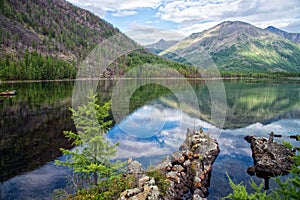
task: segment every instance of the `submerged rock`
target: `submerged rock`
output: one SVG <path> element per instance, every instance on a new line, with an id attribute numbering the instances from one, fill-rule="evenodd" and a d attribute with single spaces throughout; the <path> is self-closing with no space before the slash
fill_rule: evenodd
<path id="1" fill-rule="evenodd" d="M 274 133 L 271 131 L 269 139 L 263 137 L 247 136 L 244 139 L 251 144 L 252 155 L 254 162 L 254 166 L 249 167 L 247 170 L 248 174 L 255 175 L 260 178 L 264 178 L 266 181 L 265 189 L 269 189 L 268 182 L 269 178 L 275 176 L 287 174 L 291 168 L 291 165 L 294 164 L 294 160 L 291 159 L 291 156 L 294 156 L 295 154 L 292 150 L 288 148 L 283 145 L 273 141 Z"/>

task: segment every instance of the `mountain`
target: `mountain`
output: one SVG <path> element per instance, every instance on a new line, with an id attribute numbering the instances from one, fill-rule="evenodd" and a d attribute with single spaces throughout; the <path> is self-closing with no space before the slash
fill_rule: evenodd
<path id="1" fill-rule="evenodd" d="M 212 28 L 199 33 L 195 33 L 184 39 L 160 54 L 161 55 L 170 59 L 183 62 L 189 62 L 185 59 L 197 61 L 200 50 L 210 56 L 221 72 L 259 72 L 263 73 L 268 72 L 300 72 L 300 45 L 287 40 L 286 39 L 267 30 L 259 28 L 247 23 L 238 21 L 226 21 Z"/>
<path id="2" fill-rule="evenodd" d="M 267 30 L 274 33 L 291 41 L 292 42 L 300 44 L 300 33 L 289 33 L 284 31 L 272 26 L 270 26 L 265 29 Z"/>
<path id="3" fill-rule="evenodd" d="M 160 40 L 156 43 L 144 46 L 149 50 L 149 51 L 155 54 L 158 54 L 172 46 L 176 44 L 178 41 L 173 40 L 167 41 L 163 39 Z"/>
<path id="4" fill-rule="evenodd" d="M 75 78 L 79 64 L 92 53 L 97 53 L 97 50 L 104 52 L 107 58 L 111 58 L 113 49 L 102 48 L 94 49 L 98 44 L 113 36 L 119 35 L 119 45 L 116 45 L 115 50 L 122 45 L 126 48 L 133 47 L 140 49 L 120 56 L 106 68 L 106 72 L 102 73 L 101 76 L 110 77 L 118 77 L 123 75 L 134 67 L 143 65 L 147 63 L 164 65 L 174 68 L 182 74 L 188 77 L 196 75 L 190 67 L 183 64 L 170 61 L 153 54 L 139 46 L 132 40 L 108 23 L 92 13 L 83 9 L 79 8 L 64 0 L 0 0 L 0 80 L 29 80 L 62 79 Z M 82 75 L 87 78 L 99 75 L 88 70 Z M 173 70 L 166 70 L 169 72 L 161 73 L 157 70 L 156 75 L 171 76 Z M 141 72 L 133 72 L 134 75 L 139 75 Z M 91 65 L 92 60 L 88 59 Z"/>
<path id="5" fill-rule="evenodd" d="M 9 79 L 47 79 L 68 78 L 73 77 L 76 72 L 75 66 L 101 41 L 119 32 L 116 28 L 88 11 L 79 8 L 63 0 L 0 0 L 0 78 Z"/>

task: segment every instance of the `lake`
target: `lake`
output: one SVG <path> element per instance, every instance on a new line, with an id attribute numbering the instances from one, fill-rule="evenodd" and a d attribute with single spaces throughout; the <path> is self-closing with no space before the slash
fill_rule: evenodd
<path id="1" fill-rule="evenodd" d="M 299 142 L 288 139 L 288 135 L 300 134 L 300 80 L 295 79 L 277 80 L 262 80 L 246 79 L 244 80 L 210 80 L 206 81 L 194 80 L 157 80 L 153 81 L 129 80 L 123 80 L 121 84 L 111 80 L 102 80 L 98 82 L 97 91 L 101 103 L 113 99 L 113 113 L 117 123 L 108 133 L 108 139 L 114 142 L 120 141 L 117 158 L 126 159 L 132 156 L 141 162 L 144 167 L 156 164 L 165 155 L 177 150 L 184 140 L 187 128 L 202 128 L 209 134 L 218 140 L 221 151 L 214 164 L 212 173 L 208 199 L 214 199 L 225 196 L 231 191 L 228 182 L 226 171 L 235 183 L 243 182 L 247 184 L 252 179 L 259 184 L 261 179 L 249 176 L 246 172 L 247 168 L 253 164 L 250 146 L 243 138 L 250 134 L 267 137 L 272 130 L 276 134 L 280 134 L 284 137 L 276 140 L 287 140 L 299 146 Z M 11 90 L 16 90 L 18 95 L 11 97 L 0 97 L 0 134 L 1 138 L 0 157 L 0 199 L 52 199 L 54 189 L 67 187 L 67 176 L 71 173 L 67 168 L 54 165 L 54 159 L 64 159 L 59 151 L 59 147 L 71 148 L 70 142 L 63 137 L 63 130 L 76 130 L 70 116 L 69 108 L 72 104 L 74 88 L 74 81 L 60 82 L 0 83 L 0 91 Z M 84 81 L 77 82 L 77 86 L 84 85 Z M 213 87 L 221 83 L 224 87 Z M 275 187 L 275 183 L 271 181 L 270 186 Z M 131 94 L 128 98 L 125 94 Z"/>

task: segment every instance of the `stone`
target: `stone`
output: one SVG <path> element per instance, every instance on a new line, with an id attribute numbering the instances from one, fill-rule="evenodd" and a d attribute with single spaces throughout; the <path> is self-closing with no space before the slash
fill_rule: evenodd
<path id="1" fill-rule="evenodd" d="M 200 155 L 202 154 L 196 153 L 194 155 L 193 153 L 193 158 L 196 159 L 202 156 Z"/>
<path id="2" fill-rule="evenodd" d="M 138 163 L 140 162 L 134 160 L 131 158 L 129 158 L 127 163 L 128 163 L 127 169 L 128 167 L 127 172 L 129 174 L 143 174 L 144 172 L 143 168 L 142 167 L 141 163 Z"/>
<path id="3" fill-rule="evenodd" d="M 135 195 L 129 197 L 125 196 L 124 198 L 132 200 L 136 199 L 140 200 L 149 199 L 204 199 L 208 193 L 208 189 L 212 167 L 213 164 L 220 151 L 218 143 L 203 132 L 203 130 L 188 130 L 186 136 L 184 143 L 180 146 L 179 151 L 173 153 L 169 156 L 164 157 L 161 162 L 154 167 L 159 170 L 165 175 L 169 182 L 169 186 L 163 197 L 159 192 L 159 188 L 155 184 L 154 178 L 140 175 L 139 184 L 139 190 L 135 190 L 130 192 Z M 131 159 L 128 163 L 129 163 L 128 171 L 133 172 L 142 172 L 141 165 L 140 165 Z M 123 198 L 124 193 L 123 192 L 119 199 Z"/>
<path id="4" fill-rule="evenodd" d="M 141 177 L 138 182 L 140 182 L 138 184 L 139 188 L 141 188 L 149 183 L 150 179 L 150 177 L 149 176 L 145 176 L 145 175 Z"/>
<path id="5" fill-rule="evenodd" d="M 121 194 L 118 200 L 164 200 L 164 197 L 160 194 L 159 189 L 155 183 L 155 181 L 153 177 L 146 176 L 144 175 L 143 177 L 139 179 L 139 188 L 130 189 L 123 192 Z"/>
<path id="6" fill-rule="evenodd" d="M 180 183 L 180 179 L 177 175 L 176 172 L 172 171 L 170 173 L 169 171 L 166 175 L 167 178 L 175 182 Z"/>
<path id="7" fill-rule="evenodd" d="M 186 160 L 183 164 L 184 167 L 187 168 L 191 165 L 191 161 L 190 160 Z"/>
<path id="8" fill-rule="evenodd" d="M 245 140 L 250 143 L 251 148 L 252 152 L 252 156 L 254 160 L 255 165 L 247 169 L 247 173 L 254 175 L 254 173 L 259 177 L 263 178 L 267 177 L 271 177 L 279 175 L 287 174 L 291 168 L 291 166 L 295 161 L 290 158 L 296 154 L 293 151 L 278 143 L 273 141 L 274 132 L 271 132 L 269 139 L 259 137 L 251 136 L 245 136 Z"/>
<path id="9" fill-rule="evenodd" d="M 185 161 L 184 157 L 181 152 L 174 152 L 171 156 L 171 163 L 174 164 L 178 163 L 181 164 Z"/>
<path id="10" fill-rule="evenodd" d="M 180 165 L 174 165 L 172 169 L 172 171 L 175 171 L 180 173 L 181 172 L 185 170 L 184 167 L 183 167 Z"/>
<path id="11" fill-rule="evenodd" d="M 169 155 L 165 157 L 164 157 L 161 162 L 156 165 L 156 169 L 159 169 L 165 171 L 170 171 L 172 169 L 172 165 L 170 156 Z"/>

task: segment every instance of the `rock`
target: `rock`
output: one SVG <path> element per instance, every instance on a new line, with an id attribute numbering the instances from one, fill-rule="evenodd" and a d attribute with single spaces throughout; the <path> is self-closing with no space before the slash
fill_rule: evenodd
<path id="1" fill-rule="evenodd" d="M 177 163 L 182 164 L 185 160 L 185 159 L 181 152 L 174 152 L 171 156 L 171 163 L 174 164 L 179 164 Z"/>
<path id="2" fill-rule="evenodd" d="M 259 177 L 263 178 L 276 176 L 278 175 L 287 174 L 291 167 L 294 162 L 290 157 L 295 155 L 293 151 L 280 144 L 273 142 L 274 133 L 272 132 L 269 139 L 252 136 L 245 136 L 245 140 L 251 144 L 252 154 L 254 161 L 254 166 L 247 169 L 247 173 L 254 175 L 254 173 Z"/>
<path id="3" fill-rule="evenodd" d="M 198 131 L 194 130 L 188 130 L 186 135 L 187 137 L 184 142 L 180 147 L 180 152 L 175 152 L 171 155 L 170 160 L 165 159 L 159 164 L 157 168 L 160 169 L 167 169 L 165 171 L 166 177 L 170 180 L 170 184 L 168 192 L 168 197 L 165 199 L 180 199 L 187 196 L 191 196 L 189 199 L 194 195 L 194 199 L 201 199 L 208 194 L 208 189 L 210 176 L 212 168 L 212 165 L 216 158 L 220 150 L 217 141 L 207 136 L 202 130 Z M 164 167 L 161 163 L 164 163 Z"/>
<path id="4" fill-rule="evenodd" d="M 172 171 L 175 171 L 180 173 L 181 172 L 185 170 L 184 167 L 183 167 L 180 165 L 175 165 L 172 167 Z"/>
<path id="5" fill-rule="evenodd" d="M 149 184 L 150 180 L 150 177 L 149 176 L 145 176 L 144 174 L 144 176 L 140 178 L 138 184 L 139 188 L 145 187 L 144 186 Z"/>
<path id="6" fill-rule="evenodd" d="M 191 165 L 191 161 L 189 159 L 187 160 L 183 163 L 183 165 L 186 169 L 187 168 Z"/>
<path id="7" fill-rule="evenodd" d="M 161 162 L 156 165 L 156 169 L 158 169 L 164 171 L 170 171 L 172 169 L 172 165 L 170 156 L 169 155 L 165 157 L 164 157 Z"/>
<path id="8" fill-rule="evenodd" d="M 121 194 L 118 200 L 164 200 L 163 196 L 160 193 L 158 188 L 155 184 L 155 181 L 153 177 L 146 176 L 144 175 L 143 177 L 139 179 L 139 188 L 130 189 L 123 192 Z"/>
<path id="9" fill-rule="evenodd" d="M 141 163 L 138 163 L 140 162 L 134 160 L 131 158 L 128 159 L 128 164 L 127 168 L 128 166 L 127 173 L 129 174 L 133 174 L 137 175 L 138 174 L 143 174 L 144 172 L 143 168 L 142 167 Z"/>
<path id="10" fill-rule="evenodd" d="M 179 151 L 173 153 L 169 156 L 164 157 L 160 163 L 156 165 L 156 169 L 161 171 L 165 175 L 169 182 L 169 185 L 165 195 L 163 196 L 160 194 L 159 189 L 155 183 L 154 178 L 145 175 L 140 163 L 131 159 L 128 160 L 128 173 L 133 174 L 139 174 L 138 188 L 124 191 L 121 195 L 119 199 L 129 200 L 172 199 L 205 199 L 208 193 L 208 189 L 207 188 L 209 185 L 212 166 L 220 150 L 217 142 L 204 133 L 203 130 L 188 130 L 186 134 L 186 138 L 183 144 L 180 146 Z"/>
<path id="11" fill-rule="evenodd" d="M 166 175 L 167 178 L 175 182 L 180 183 L 180 178 L 178 177 L 176 172 L 172 171 L 170 173 L 169 171 Z"/>

